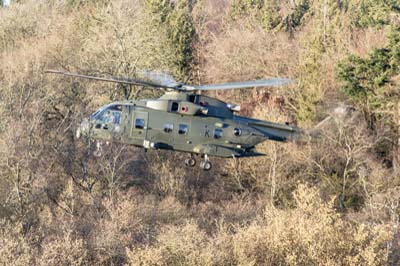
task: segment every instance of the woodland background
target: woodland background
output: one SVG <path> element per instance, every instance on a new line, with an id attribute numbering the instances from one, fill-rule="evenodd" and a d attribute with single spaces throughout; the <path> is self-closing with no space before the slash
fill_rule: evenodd
<path id="1" fill-rule="evenodd" d="M 19 0 L 0 11 L 0 265 L 400 265 L 399 229 L 400 201 L 400 3 L 396 0 L 231 0 L 170 1 L 166 0 Z M 244 90 L 210 93 L 218 98 L 243 105 L 241 114 L 279 122 L 288 121 L 317 134 L 298 143 L 266 142 L 258 148 L 268 156 L 238 160 L 213 159 L 214 167 L 211 172 L 189 169 L 182 164 L 185 154 L 149 151 L 113 144 L 101 159 L 92 156 L 92 143 L 74 139 L 76 124 L 102 105 L 123 97 L 122 89 L 115 85 L 43 74 L 45 69 L 57 69 L 90 74 L 109 74 L 117 76 L 134 76 L 137 70 L 156 70 L 170 73 L 178 79 L 195 84 L 214 83 L 272 77 L 289 77 L 298 81 L 293 86 L 274 89 Z M 139 94 L 142 98 L 159 96 L 159 91 L 149 90 Z"/>

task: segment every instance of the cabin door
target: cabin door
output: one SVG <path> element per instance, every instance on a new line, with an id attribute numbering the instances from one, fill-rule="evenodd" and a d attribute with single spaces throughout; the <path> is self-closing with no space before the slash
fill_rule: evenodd
<path id="1" fill-rule="evenodd" d="M 143 145 L 146 138 L 148 127 L 148 112 L 136 111 L 133 112 L 132 120 L 132 124 L 130 137 L 134 140 L 135 143 Z"/>

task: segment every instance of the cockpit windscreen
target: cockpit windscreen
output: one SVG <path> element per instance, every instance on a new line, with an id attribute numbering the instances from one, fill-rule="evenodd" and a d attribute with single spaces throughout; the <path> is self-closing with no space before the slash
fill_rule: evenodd
<path id="1" fill-rule="evenodd" d="M 109 105 L 101 108 L 91 115 L 90 118 L 96 120 L 100 122 L 107 123 L 116 124 L 120 124 L 122 108 L 122 105 Z"/>

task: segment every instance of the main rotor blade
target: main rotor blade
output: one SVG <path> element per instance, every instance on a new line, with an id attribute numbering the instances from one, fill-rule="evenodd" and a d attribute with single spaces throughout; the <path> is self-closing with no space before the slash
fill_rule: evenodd
<path id="1" fill-rule="evenodd" d="M 59 74 L 67 76 L 82 78 L 95 80 L 100 81 L 111 82 L 125 84 L 131 85 L 146 86 L 158 88 L 164 88 L 175 89 L 175 87 L 162 84 L 159 84 L 146 81 L 137 79 L 121 78 L 112 77 L 108 78 L 100 77 L 85 75 L 74 73 L 66 72 L 55 70 L 46 70 L 45 73 Z"/>
<path id="2" fill-rule="evenodd" d="M 272 79 L 257 80 L 253 81 L 235 82 L 220 84 L 215 84 L 196 86 L 182 86 L 187 90 L 201 90 L 205 91 L 212 90 L 218 90 L 237 89 L 242 88 L 265 87 L 273 87 L 285 85 L 293 82 L 293 80 L 285 78 L 270 78 Z"/>
<path id="3" fill-rule="evenodd" d="M 136 72 L 140 78 L 142 76 L 152 81 L 153 82 L 172 88 L 172 87 L 177 88 L 181 85 L 183 85 L 182 83 L 178 82 L 170 75 L 162 72 L 145 70 L 140 70 Z"/>

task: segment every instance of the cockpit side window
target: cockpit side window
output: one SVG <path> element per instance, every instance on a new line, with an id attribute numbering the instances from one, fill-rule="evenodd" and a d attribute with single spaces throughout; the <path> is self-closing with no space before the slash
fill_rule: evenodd
<path id="1" fill-rule="evenodd" d="M 113 124 L 120 124 L 121 112 L 117 111 L 107 111 L 107 113 L 105 115 L 105 122 Z"/>
<path id="2" fill-rule="evenodd" d="M 95 119 L 103 123 L 120 124 L 121 120 L 122 105 L 113 105 L 100 109 L 94 113 L 90 118 Z"/>

